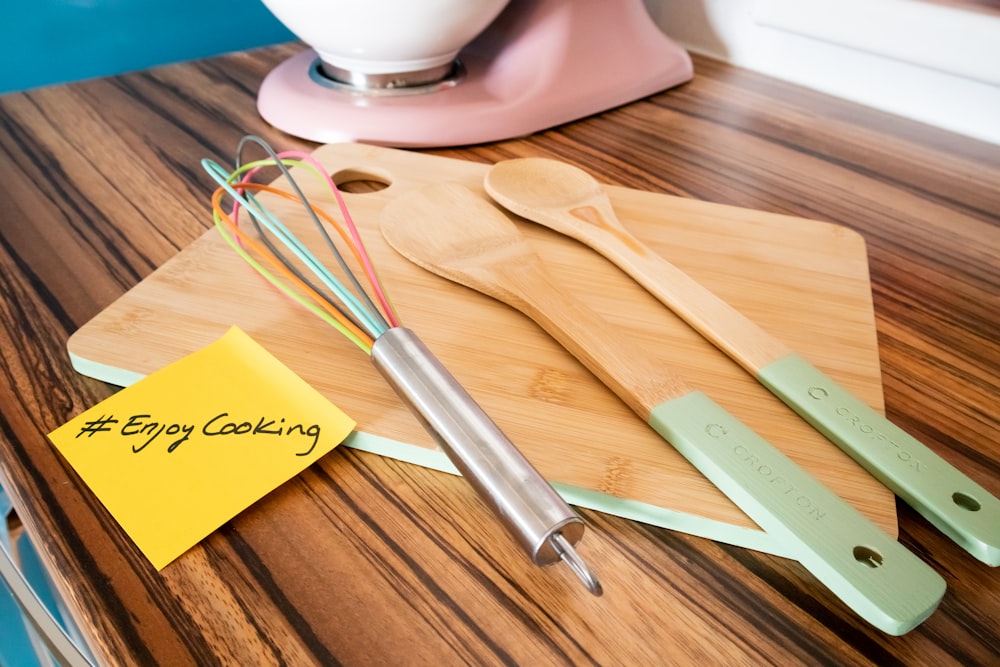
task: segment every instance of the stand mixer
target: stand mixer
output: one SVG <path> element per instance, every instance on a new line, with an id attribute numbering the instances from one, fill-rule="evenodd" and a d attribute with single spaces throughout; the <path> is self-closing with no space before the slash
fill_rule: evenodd
<path id="1" fill-rule="evenodd" d="M 263 0 L 276 17 L 311 47 L 279 65 L 264 79 L 258 94 L 258 111 L 267 122 L 292 135 L 319 143 L 356 142 L 401 147 L 439 147 L 484 143 L 522 136 L 616 107 L 688 81 L 694 75 L 688 54 L 665 36 L 650 18 L 641 0 L 433 0 L 415 3 L 410 0 L 374 0 L 362 3 L 339 0 Z"/>

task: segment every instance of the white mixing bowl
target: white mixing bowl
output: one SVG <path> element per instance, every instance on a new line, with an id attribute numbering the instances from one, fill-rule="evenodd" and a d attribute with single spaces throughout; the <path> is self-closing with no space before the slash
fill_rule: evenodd
<path id="1" fill-rule="evenodd" d="M 510 0 L 261 0 L 282 23 L 319 54 L 327 71 L 331 69 L 363 75 L 402 74 L 449 67 L 460 50 L 488 26 Z"/>

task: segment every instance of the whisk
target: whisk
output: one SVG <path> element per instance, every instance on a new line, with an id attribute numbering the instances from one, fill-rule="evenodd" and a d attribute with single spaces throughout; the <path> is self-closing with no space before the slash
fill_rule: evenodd
<path id="1" fill-rule="evenodd" d="M 537 566 L 565 562 L 592 594 L 602 595 L 602 585 L 573 547 L 585 533 L 582 521 L 412 331 L 403 327 L 382 285 L 337 185 L 321 164 L 310 155 L 298 152 L 276 153 L 263 139 L 252 135 L 242 138 L 237 150 L 235 169 L 230 172 L 208 158 L 201 165 L 219 185 L 211 200 L 216 227 L 228 244 L 271 284 L 342 333 L 369 356 L 377 369 L 436 441 L 455 466 Z M 334 274 L 256 197 L 259 192 L 299 202 L 308 214 L 340 270 Z M 289 169 L 294 166 L 318 178 L 336 199 L 342 221 L 311 205 Z M 256 173 L 269 166 L 278 168 L 292 191 L 251 181 Z M 328 231 L 335 230 L 342 246 L 350 250 L 367 283 L 366 291 Z M 269 157 L 243 164 L 243 152 L 249 144 L 258 144 Z M 253 234 L 239 226 L 240 210 L 249 212 Z M 234 204 L 228 215 L 221 204 L 227 194 Z"/>

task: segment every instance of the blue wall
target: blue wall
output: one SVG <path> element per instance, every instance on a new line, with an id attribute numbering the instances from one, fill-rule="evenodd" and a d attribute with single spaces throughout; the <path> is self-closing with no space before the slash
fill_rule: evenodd
<path id="1" fill-rule="evenodd" d="M 3 0 L 0 27 L 0 93 L 124 72 L 292 40 L 294 36 L 257 0 Z"/>

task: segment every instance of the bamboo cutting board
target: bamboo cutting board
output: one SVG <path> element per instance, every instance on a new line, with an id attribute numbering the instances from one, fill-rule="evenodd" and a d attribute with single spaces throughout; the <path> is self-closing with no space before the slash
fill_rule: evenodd
<path id="1" fill-rule="evenodd" d="M 574 504 L 758 550 L 787 556 L 784 546 L 773 541 L 585 369 L 528 319 L 503 304 L 417 268 L 390 249 L 379 233 L 379 212 L 387 200 L 424 183 L 455 181 L 481 192 L 487 165 L 367 145 L 335 143 L 315 151 L 339 183 L 364 179 L 387 185 L 376 192 L 344 196 L 404 324 L 416 332 L 548 479 Z M 454 473 L 452 466 L 376 372 L 365 355 L 335 331 L 264 283 L 212 229 L 73 334 L 67 348 L 77 371 L 119 385 L 128 384 L 219 338 L 231 325 L 237 325 L 359 422 L 349 446 Z M 640 238 L 876 408 L 883 408 L 879 363 L 865 245 L 859 235 L 833 224 L 614 187 L 609 193 L 622 222 Z M 700 388 L 894 536 L 897 532 L 893 495 L 619 270 L 584 246 L 528 222 L 518 222 L 554 275 L 609 321 L 617 336 L 646 343 Z M 286 224 L 316 250 L 320 248 L 303 212 L 283 202 L 272 203 Z M 315 204 L 328 200 L 306 178 L 302 182 Z"/>

